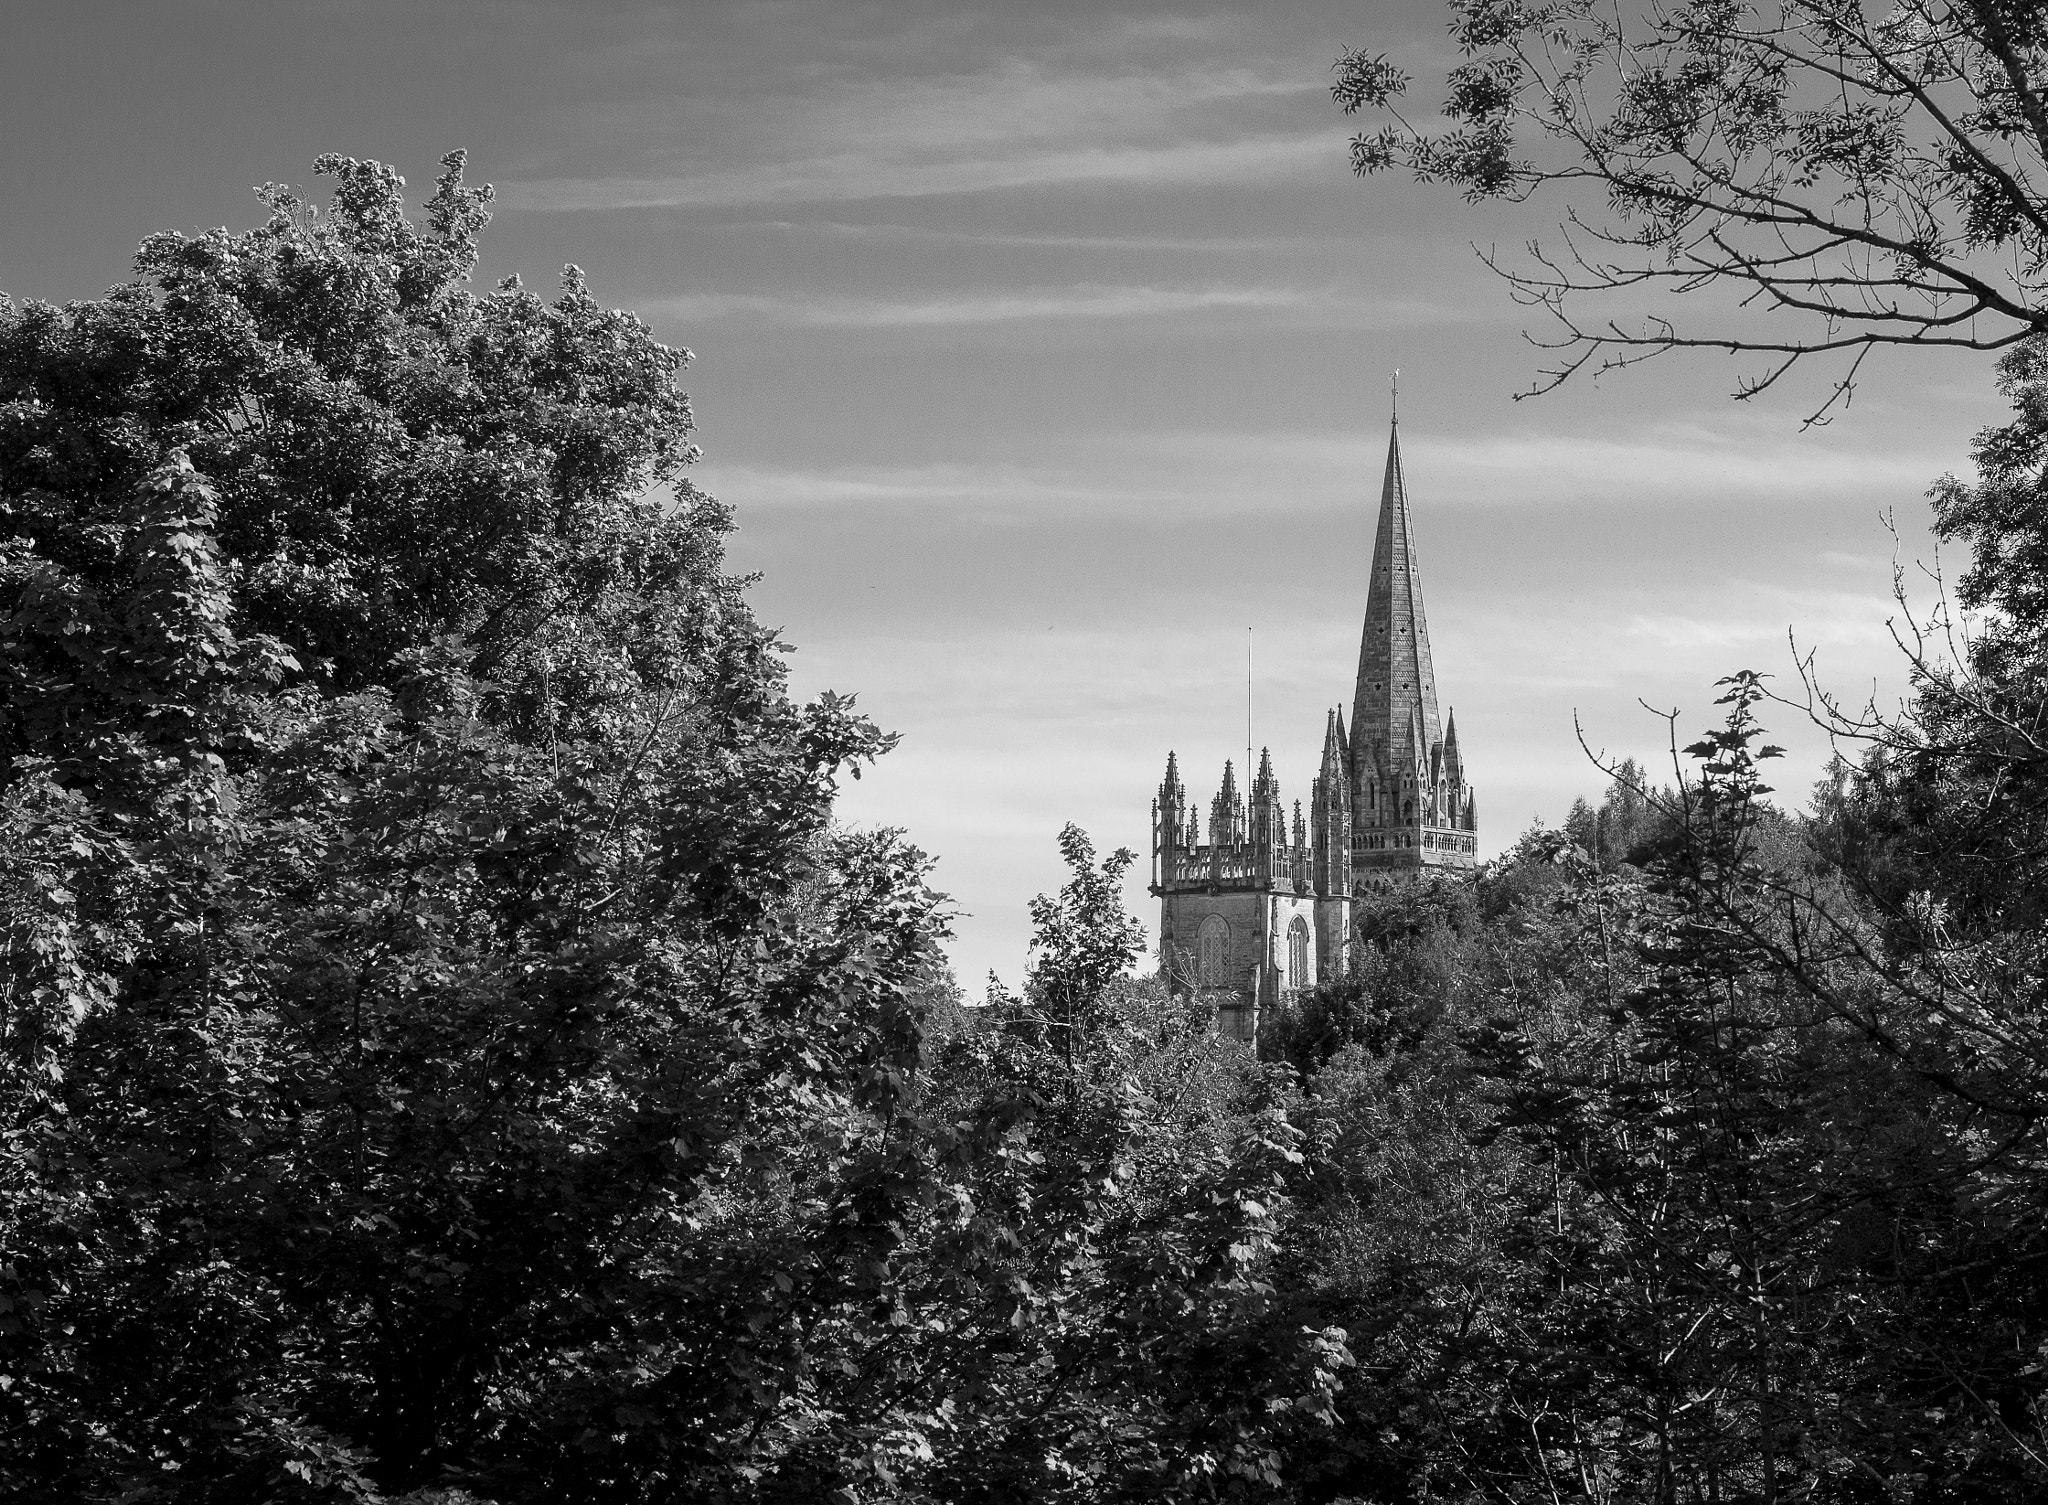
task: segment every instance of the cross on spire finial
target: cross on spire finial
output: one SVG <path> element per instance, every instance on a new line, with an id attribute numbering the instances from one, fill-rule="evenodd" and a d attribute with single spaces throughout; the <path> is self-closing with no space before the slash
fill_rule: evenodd
<path id="1" fill-rule="evenodd" d="M 1398 388 L 1399 368 L 1395 368 L 1391 375 L 1390 381 L 1392 393 L 1392 422 L 1398 425 Z"/>

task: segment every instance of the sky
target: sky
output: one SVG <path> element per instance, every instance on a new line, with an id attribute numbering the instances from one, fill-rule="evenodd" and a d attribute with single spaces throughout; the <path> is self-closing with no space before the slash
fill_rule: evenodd
<path id="1" fill-rule="evenodd" d="M 1149 800 L 1173 748 L 1200 803 L 1245 746 L 1248 656 L 1253 741 L 1272 748 L 1284 798 L 1306 800 L 1328 706 L 1350 703 L 1386 438 L 1389 373 L 1401 371 L 1401 433 L 1440 693 L 1455 709 L 1487 856 L 1605 786 L 1586 750 L 1666 761 L 1668 710 L 1688 740 L 1713 722 L 1716 678 L 1753 667 L 1795 692 L 1794 642 L 1839 696 L 1896 700 L 1903 677 L 1888 627 L 1895 562 L 1924 606 L 1932 590 L 1924 492 L 2002 412 L 1985 356 L 1925 356 L 1876 364 L 1838 422 L 1803 430 L 1819 386 L 1793 384 L 1763 403 L 1731 402 L 1742 360 L 1683 357 L 1527 400 L 1541 329 L 1476 255 L 1554 236 L 1562 205 L 1468 206 L 1446 191 L 1349 173 L 1350 122 L 1329 101 L 1330 64 L 1347 45 L 1388 52 L 1416 76 L 1423 103 L 1452 60 L 1441 0 L 1262 0 L 1255 6 L 784 0 L 673 4 L 496 0 L 13 0 L 0 115 L 0 292 L 61 302 L 103 293 L 146 233 L 258 223 L 255 183 L 311 183 L 310 162 L 327 150 L 394 163 L 422 198 L 443 152 L 459 146 L 500 194 L 478 277 L 547 286 L 564 262 L 695 357 L 688 380 L 704 455 L 694 479 L 737 508 L 731 555 L 763 620 L 784 629 L 796 693 L 846 692 L 902 742 L 840 801 L 845 821 L 907 829 L 958 908 L 952 961 L 971 997 L 991 970 L 1015 985 L 1027 966 L 1028 898 L 1059 886 L 1062 824 L 1139 853 L 1128 899 L 1148 925 Z M 1791 750 L 1777 783 L 1795 804 L 1829 752 L 1819 731 L 1780 707 L 1770 729 Z"/>

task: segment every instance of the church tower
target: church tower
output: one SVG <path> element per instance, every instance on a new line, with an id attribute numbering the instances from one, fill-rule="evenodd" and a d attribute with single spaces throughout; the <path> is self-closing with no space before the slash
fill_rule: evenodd
<path id="1" fill-rule="evenodd" d="M 1227 762 L 1205 828 L 1189 798 L 1173 753 L 1154 803 L 1152 893 L 1161 899 L 1161 966 L 1171 988 L 1215 995 L 1220 1029 L 1247 1040 L 1255 1037 L 1259 1012 L 1347 969 L 1354 902 L 1359 894 L 1432 871 L 1466 872 L 1476 865 L 1476 797 L 1466 782 L 1453 714 L 1441 718 L 1395 416 L 1383 479 L 1357 675 L 1348 726 L 1342 708 L 1329 710 L 1306 820 L 1298 800 L 1289 819 L 1269 753 L 1263 753 L 1247 796 L 1240 794 L 1237 770 Z"/>
<path id="2" fill-rule="evenodd" d="M 1390 435 L 1350 727 L 1354 878 L 1361 883 L 1382 882 L 1395 875 L 1426 869 L 1471 870 L 1476 864 L 1476 801 L 1464 782 L 1453 716 L 1441 721 L 1396 417 Z"/>

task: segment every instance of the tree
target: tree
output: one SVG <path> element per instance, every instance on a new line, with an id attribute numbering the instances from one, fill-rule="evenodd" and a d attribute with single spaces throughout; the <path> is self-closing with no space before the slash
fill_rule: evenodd
<path id="1" fill-rule="evenodd" d="M 1454 0 L 1452 34 L 1466 58 L 1451 73 L 1439 132 L 1412 127 L 1396 108 L 1411 79 L 1385 56 L 1354 48 L 1339 59 L 1333 95 L 1346 111 L 1387 111 L 1392 121 L 1352 142 L 1353 165 L 1362 176 L 1401 167 L 1479 200 L 1523 201 L 1550 187 L 1568 195 L 1560 244 L 1515 268 L 1488 257 L 1522 300 L 1556 317 L 1558 363 L 1542 371 L 1532 390 L 1549 390 L 1592 363 L 1597 373 L 1683 348 L 1762 353 L 1767 363 L 1739 384 L 1738 397 L 1758 395 L 1808 356 L 1841 355 L 1847 363 L 1818 416 L 1849 394 L 1862 359 L 1881 346 L 2002 349 L 2048 329 L 2048 85 L 2048 18 L 2027 0 L 1916 0 L 1870 7 L 1859 0 L 1675 0 L 1619 9 L 1589 0 Z M 1662 311 L 1665 294 L 1729 293 L 1701 327 L 1682 328 Z M 1635 301 L 1637 309 L 1590 319 L 1577 311 L 1585 298 Z"/>
<path id="2" fill-rule="evenodd" d="M 1894 6 L 1704 1 L 1638 10 L 1470 0 L 1453 13 L 1466 60 L 1453 72 L 1442 132 L 1395 123 L 1353 143 L 1361 174 L 1402 166 L 1480 199 L 1524 200 L 1553 185 L 1568 195 L 1563 247 L 1504 270 L 1519 297 L 1557 316 L 1561 358 L 1535 389 L 1687 347 L 1767 356 L 1737 395 L 1756 396 L 1810 355 L 1839 354 L 1847 363 L 1815 419 L 1849 396 L 1862 359 L 1880 346 L 1995 348 L 2017 420 L 1979 436 L 1975 485 L 1946 477 L 1934 490 L 1937 532 L 1973 553 L 1957 593 L 1971 627 L 1943 600 L 1929 620 L 1902 606 L 1900 637 L 1915 691 L 1901 714 L 1847 713 L 1807 675 L 1808 713 L 1865 751 L 1824 780 L 1810 823 L 1771 818 L 1770 839 L 1745 846 L 1681 789 L 1647 801 L 1666 826 L 1650 850 L 1651 899 L 1621 953 L 1641 970 L 1609 1035 L 1571 1006 L 1559 1014 L 1570 1048 L 1540 1050 L 1523 1118 L 1556 1146 L 1615 1146 L 1608 1173 L 1582 1153 L 1577 1174 L 1618 1219 L 1619 1249 L 1654 1227 L 1687 1245 L 1719 1238 L 1726 1269 L 1772 1270 L 1789 1297 L 1771 1351 L 1802 1356 L 1803 1384 L 1749 1390 L 1745 1447 L 1781 1447 L 1755 1404 L 1805 1409 L 1794 1429 L 1807 1488 L 1855 1471 L 1898 1492 L 2023 1498 L 2040 1489 L 2041 1392 L 2029 1355 L 2039 1349 L 2040 1179 L 2048 1064 L 2041 1005 L 2043 609 L 2040 532 L 2043 171 L 2048 159 L 2041 8 L 1992 0 Z M 1340 61 L 1337 97 L 1347 110 L 1393 109 L 1409 80 L 1386 59 L 1355 50 Z M 1746 725 L 1698 747 L 1707 765 L 1697 793 L 1744 804 Z M 1582 1345 L 1600 1364 L 1625 1367 L 1630 1326 L 1608 1324 Z M 1665 311 L 1668 293 L 1705 294 L 1706 324 L 1681 327 Z M 1762 1184 L 1761 1221 L 1701 1218 Z M 1640 318 L 1584 316 L 1585 299 L 1642 299 Z M 1641 1209 L 1669 1206 L 1686 1215 L 1659 1225 Z M 1579 885 L 1633 887 L 1625 872 Z M 1753 1482 L 1774 1487 L 1758 1452 Z"/>
<path id="3" fill-rule="evenodd" d="M 488 199 L 451 159 L 419 226 L 385 167 L 323 157 L 338 186 L 327 216 L 274 187 L 259 230 L 147 242 L 137 283 L 90 304 L 0 308 L 0 1052 L 0 1491 L 12 1499 L 541 1501 L 1106 1498 L 1270 1493 L 1281 1435 L 1321 1423 L 1346 1358 L 1342 1334 L 1306 1327 L 1267 1275 L 1301 1141 L 1282 1082 L 1205 1048 L 1206 1020 L 1124 974 L 1142 934 L 1120 904 L 1124 852 L 1099 862 L 1083 832 L 1063 834 L 1071 882 L 1035 906 L 1037 960 L 1013 1030 L 962 1017 L 936 951 L 945 909 L 902 837 L 833 826 L 835 781 L 890 745 L 840 697 L 791 703 L 777 650 L 722 567 L 726 509 L 690 488 L 682 359 L 568 273 L 559 299 L 465 289 Z"/>
<path id="4" fill-rule="evenodd" d="M 1071 874 L 1057 899 L 1040 894 L 1031 901 L 1035 958 L 1028 991 L 1063 1038 L 1070 1077 L 1075 1069 L 1080 1041 L 1096 1026 L 1103 1001 L 1143 947 L 1143 928 L 1121 906 L 1121 881 L 1137 854 L 1122 847 L 1096 865 L 1094 849 L 1085 833 L 1070 823 L 1061 831 L 1060 847 Z"/>
<path id="5" fill-rule="evenodd" d="M 975 1025 L 946 1039 L 920 1081 L 918 1107 L 935 1172 L 935 1192 L 908 1214 L 884 1341 L 847 1352 L 846 1379 L 819 1365 L 820 1411 L 893 1425 L 899 1445 L 872 1483 L 890 1498 L 966 1502 L 1275 1497 L 1282 1442 L 1323 1430 L 1347 1355 L 1343 1333 L 1310 1323 L 1291 1293 L 1275 1285 L 1273 1261 L 1304 1139 L 1284 1083 L 1236 1050 L 1217 1050 L 1210 1021 L 1159 984 L 1126 975 L 1140 938 L 1116 882 L 1129 853 L 1098 861 L 1087 835 L 1071 825 L 1059 837 L 1069 876 L 1059 894 L 1034 901 L 1033 968 L 1021 998 L 996 990 Z"/>
<path id="6" fill-rule="evenodd" d="M 815 1366 L 886 1335 L 894 1255 L 931 1185 L 932 1151 L 911 1110 L 941 906 L 902 840 L 833 830 L 834 781 L 889 742 L 838 698 L 791 703 L 776 648 L 721 565 L 727 512 L 678 476 L 691 453 L 682 361 L 631 315 L 600 309 L 573 268 L 552 305 L 508 282 L 484 297 L 464 289 L 489 192 L 464 188 L 455 156 L 416 226 L 388 168 L 323 157 L 338 189 L 326 217 L 275 187 L 261 229 L 147 241 L 136 282 L 90 304 L 0 306 L 0 1056 L 0 1492 L 21 1500 L 371 1499 L 454 1485 L 497 1499 L 789 1496 L 872 1476 L 890 1427 L 819 1422 Z"/>
<path id="7" fill-rule="evenodd" d="M 1504 1088 L 1505 1126 L 1552 1160 L 1578 1204 L 1553 1196 L 1531 1224 L 1564 1233 L 1567 1209 L 1593 1233 L 1553 1269 L 1558 1299 L 1544 1315 L 1583 1379 L 1559 1447 L 1583 1467 L 1658 1499 L 1710 1498 L 1735 1489 L 1765 1499 L 1838 1487 L 1859 1476 L 1875 1487 L 2020 1500 L 2041 1488 L 2037 1384 L 2021 1355 L 2039 1343 L 2038 1321 L 2027 1313 L 2036 1228 L 2006 1200 L 2013 1138 L 1990 1150 L 1993 1119 L 1945 1091 L 1915 1030 L 1885 1035 L 1840 1002 L 1860 989 L 1849 955 L 1828 944 L 1860 922 L 1837 873 L 1821 864 L 1800 827 L 1763 802 L 1757 677 L 1730 678 L 1728 723 L 1687 750 L 1700 764 L 1663 812 L 1673 824 L 1642 882 L 1588 874 L 1569 902 L 1598 922 L 1604 949 L 1618 899 L 1623 973 L 1600 1004 L 1511 1019 L 1487 1042 L 1488 1072 Z M 1977 1289 L 1977 1274 L 1992 1265 L 2008 1275 Z"/>
<path id="8" fill-rule="evenodd" d="M 1599 869 L 1611 872 L 1624 863 L 1639 865 L 1648 861 L 1658 840 L 1671 834 L 1664 812 L 1677 802 L 1672 792 L 1651 790 L 1645 770 L 1632 759 L 1625 759 L 1613 768 L 1607 792 L 1597 808 L 1582 799 L 1575 801 L 1564 824 L 1564 831 Z"/>

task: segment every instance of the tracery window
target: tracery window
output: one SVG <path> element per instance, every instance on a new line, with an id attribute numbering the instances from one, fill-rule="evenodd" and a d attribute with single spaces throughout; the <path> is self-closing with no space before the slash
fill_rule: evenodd
<path id="1" fill-rule="evenodd" d="M 1309 948 L 1310 944 L 1309 927 L 1303 918 L 1297 916 L 1290 924 L 1287 934 L 1287 987 L 1298 990 L 1310 986 Z"/>
<path id="2" fill-rule="evenodd" d="M 1199 985 L 1205 988 L 1225 986 L 1229 936 L 1229 926 L 1222 917 L 1212 914 L 1204 919 L 1199 929 L 1197 943 L 1197 968 Z"/>

